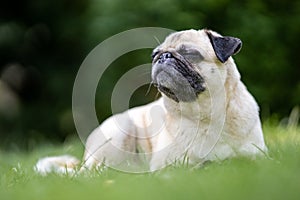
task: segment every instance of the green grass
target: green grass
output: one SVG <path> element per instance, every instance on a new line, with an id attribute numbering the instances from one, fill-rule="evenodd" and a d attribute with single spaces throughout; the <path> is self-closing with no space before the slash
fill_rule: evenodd
<path id="1" fill-rule="evenodd" d="M 33 166 L 39 157 L 47 155 L 58 155 L 68 153 L 81 157 L 83 149 L 82 145 L 77 141 L 69 142 L 62 147 L 48 146 L 40 147 L 29 153 L 15 152 L 0 152 L 0 200 L 21 199 L 50 199 L 70 199 L 74 200 L 79 199 L 166 199 L 241 199 L 245 200 L 250 199 L 283 199 L 287 200 L 292 199 L 300 200 L 300 128 L 294 128 L 288 129 L 277 126 L 265 125 L 264 129 L 266 141 L 270 150 L 269 154 L 269 158 L 264 158 L 253 160 L 242 158 L 231 159 L 221 162 L 210 163 L 198 169 L 192 169 L 185 167 L 170 167 L 162 171 L 150 174 L 127 174 L 109 169 L 102 172 L 92 172 L 87 175 L 80 175 L 76 177 L 52 175 L 45 177 L 40 176 L 34 173 Z"/>

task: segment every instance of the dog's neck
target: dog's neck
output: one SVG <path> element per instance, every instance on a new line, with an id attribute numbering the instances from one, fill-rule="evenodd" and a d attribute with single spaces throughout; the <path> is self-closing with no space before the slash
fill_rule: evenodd
<path id="1" fill-rule="evenodd" d="M 173 118 L 182 118 L 190 120 L 195 122 L 196 124 L 199 120 L 202 121 L 206 121 L 210 119 L 211 117 L 211 109 L 209 96 L 208 92 L 203 92 L 196 101 L 192 102 L 176 102 L 163 95 L 163 102 L 169 116 Z"/>
<path id="2" fill-rule="evenodd" d="M 225 64 L 226 70 L 227 72 L 224 85 L 213 89 L 215 90 L 208 91 L 208 90 L 200 94 L 199 95 L 197 100 L 192 102 L 176 102 L 173 100 L 162 94 L 164 105 L 167 111 L 173 117 L 182 118 L 188 119 L 196 123 L 200 121 L 205 121 L 209 122 L 212 118 L 212 113 L 220 113 L 225 112 L 226 116 L 226 108 L 230 99 L 237 94 L 233 94 L 236 89 L 239 85 L 240 81 L 240 75 L 236 68 L 236 65 L 231 57 Z"/>

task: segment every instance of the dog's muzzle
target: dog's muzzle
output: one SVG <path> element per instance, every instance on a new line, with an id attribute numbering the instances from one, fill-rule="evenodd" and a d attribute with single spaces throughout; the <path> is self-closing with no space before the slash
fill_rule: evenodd
<path id="1" fill-rule="evenodd" d="M 196 100 L 199 94 L 205 90 L 204 84 L 204 80 L 200 74 L 195 71 L 193 66 L 181 55 L 175 52 L 164 52 L 159 55 L 157 55 L 153 62 L 152 75 L 153 82 L 156 87 L 158 87 L 159 91 L 163 93 L 170 98 L 177 102 L 181 101 L 186 102 L 190 102 Z"/>
<path id="2" fill-rule="evenodd" d="M 163 53 L 159 56 L 158 63 L 162 64 L 168 61 L 170 61 L 173 56 L 170 52 L 166 52 L 164 53 Z"/>

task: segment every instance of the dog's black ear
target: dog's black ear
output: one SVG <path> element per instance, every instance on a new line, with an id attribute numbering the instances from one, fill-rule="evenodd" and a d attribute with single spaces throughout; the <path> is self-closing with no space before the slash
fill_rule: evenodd
<path id="1" fill-rule="evenodd" d="M 214 36 L 211 32 L 207 31 L 206 31 L 214 50 L 217 57 L 222 63 L 226 62 L 230 56 L 231 56 L 238 53 L 240 50 L 242 46 L 242 43 L 240 39 L 234 37 L 224 36 L 225 37 Z"/>

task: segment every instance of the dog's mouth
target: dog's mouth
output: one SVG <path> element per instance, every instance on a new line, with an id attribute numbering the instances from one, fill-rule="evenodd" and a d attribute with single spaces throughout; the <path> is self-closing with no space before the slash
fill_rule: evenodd
<path id="1" fill-rule="evenodd" d="M 156 86 L 160 92 L 164 93 L 168 97 L 172 99 L 177 102 L 181 101 L 186 102 L 190 102 L 195 100 L 199 94 L 205 90 L 203 77 L 195 71 L 194 67 L 186 60 L 181 56 L 175 52 L 169 53 L 171 52 L 165 52 L 157 56 L 153 63 L 152 76 L 154 86 Z"/>
<path id="2" fill-rule="evenodd" d="M 163 93 L 168 97 L 174 100 L 174 101 L 179 102 L 179 100 L 175 94 L 176 93 L 172 92 L 172 90 L 168 88 L 161 85 L 159 85 L 155 83 L 154 82 L 154 86 L 157 87 L 159 91 Z"/>

